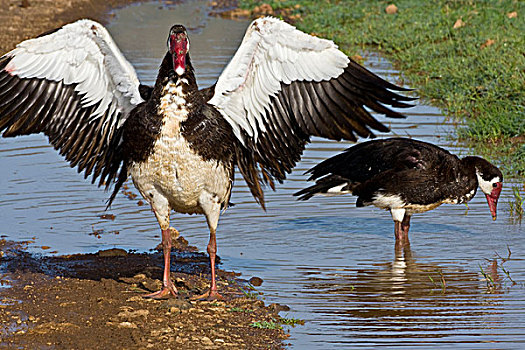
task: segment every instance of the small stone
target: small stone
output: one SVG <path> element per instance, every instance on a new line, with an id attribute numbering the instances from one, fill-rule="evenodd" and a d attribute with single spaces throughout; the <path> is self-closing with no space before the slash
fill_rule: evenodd
<path id="1" fill-rule="evenodd" d="M 176 240 L 180 235 L 180 233 L 175 228 L 171 227 L 169 227 L 170 237 L 171 235 L 172 240 Z"/>
<path id="2" fill-rule="evenodd" d="M 121 311 L 117 316 L 117 317 L 128 320 L 140 317 L 146 317 L 149 315 L 149 311 L 144 309 L 142 310 L 131 311 L 127 310 Z"/>
<path id="3" fill-rule="evenodd" d="M 485 49 L 485 48 L 490 46 L 494 44 L 495 42 L 495 40 L 491 39 L 487 39 L 484 44 L 483 43 L 480 47 L 480 49 Z"/>
<path id="4" fill-rule="evenodd" d="M 148 290 L 154 291 L 159 290 L 162 288 L 162 282 L 158 280 L 154 280 L 150 281 L 146 280 L 145 281 L 141 281 L 141 284 Z"/>
<path id="5" fill-rule="evenodd" d="M 386 7 L 385 12 L 388 14 L 393 14 L 397 13 L 398 9 L 398 8 L 395 4 L 391 4 Z"/>
<path id="6" fill-rule="evenodd" d="M 143 297 L 139 296 L 134 296 L 129 298 L 125 301 L 130 302 L 136 302 L 143 301 L 144 299 Z"/>
<path id="7" fill-rule="evenodd" d="M 213 343 L 210 338 L 206 337 L 208 336 L 204 336 L 199 340 L 201 340 L 201 344 L 202 343 L 205 345 L 209 346 L 213 345 Z"/>
<path id="8" fill-rule="evenodd" d="M 173 308 L 180 310 L 187 310 L 192 309 L 195 307 L 191 303 L 185 300 L 179 299 L 170 299 L 168 300 L 163 302 L 160 306 L 160 308 L 165 309 L 169 309 L 171 313 L 172 312 L 174 312 L 170 310 Z"/>
<path id="9" fill-rule="evenodd" d="M 290 310 L 289 306 L 280 304 L 278 303 L 273 303 L 271 304 L 267 307 L 273 311 L 273 312 L 278 313 L 282 311 L 288 311 Z"/>
<path id="10" fill-rule="evenodd" d="M 256 287 L 261 286 L 263 282 L 263 279 L 262 279 L 258 277 L 251 277 L 249 281 L 251 285 L 255 286 Z"/>
<path id="11" fill-rule="evenodd" d="M 140 280 L 144 280 L 146 279 L 146 275 L 142 273 L 140 273 L 136 274 L 134 277 L 133 275 L 133 279 Z"/>
<path id="12" fill-rule="evenodd" d="M 129 322 L 125 321 L 127 322 L 123 322 L 119 323 L 118 327 L 121 328 L 127 328 L 136 329 L 138 328 L 136 324 Z"/>
<path id="13" fill-rule="evenodd" d="M 460 18 L 458 18 L 455 23 L 453 27 L 453 29 L 457 29 L 465 26 L 467 24 Z"/>
<path id="14" fill-rule="evenodd" d="M 103 214 L 99 216 L 101 219 L 112 220 L 112 221 L 116 219 L 114 218 L 117 217 L 113 214 Z"/>

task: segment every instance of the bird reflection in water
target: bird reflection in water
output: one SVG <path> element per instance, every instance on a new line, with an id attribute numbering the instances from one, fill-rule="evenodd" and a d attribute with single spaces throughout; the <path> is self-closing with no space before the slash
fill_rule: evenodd
<path id="1" fill-rule="evenodd" d="M 411 338 L 447 337 L 461 334 L 470 335 L 474 332 L 478 335 L 484 334 L 493 325 L 497 324 L 500 296 L 487 288 L 484 276 L 478 271 L 466 271 L 457 264 L 444 266 L 431 262 L 418 262 L 413 253 L 409 244 L 396 244 L 393 262 L 371 263 L 363 262 L 366 266 L 345 269 L 309 271 L 305 282 L 306 298 L 313 300 L 311 312 L 315 314 L 314 319 L 320 319 L 322 324 L 337 327 L 338 331 L 344 330 L 346 338 Z M 496 273 L 489 266 L 486 272 L 492 274 Z"/>

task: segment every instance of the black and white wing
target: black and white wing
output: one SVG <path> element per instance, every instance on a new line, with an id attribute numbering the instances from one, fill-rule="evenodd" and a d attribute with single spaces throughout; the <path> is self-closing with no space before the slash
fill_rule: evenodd
<path id="1" fill-rule="evenodd" d="M 410 107 L 405 102 L 414 99 L 392 92 L 406 90 L 387 82 L 364 68 L 342 53 L 333 42 L 311 36 L 278 19 L 268 17 L 255 20 L 249 27 L 238 50 L 217 81 L 214 94 L 208 102 L 214 106 L 231 125 L 236 136 L 245 147 L 254 153 L 255 160 L 261 167 L 267 181 L 269 176 L 282 181 L 295 165 L 311 136 L 319 136 L 337 140 L 356 140 L 356 135 L 363 137 L 374 137 L 371 128 L 385 133 L 389 129 L 374 118 L 365 107 L 373 111 L 397 118 L 404 116 L 385 106 Z"/>
<path id="2" fill-rule="evenodd" d="M 130 111 L 143 100 L 139 92 L 139 82 L 134 69 L 124 57 L 107 31 L 101 24 L 90 20 L 81 20 L 66 25 L 50 34 L 21 42 L 17 47 L 0 58 L 0 130 L 4 137 L 8 137 L 42 132 L 48 136 L 50 142 L 70 163 L 72 167 L 77 166 L 79 172 L 84 170 L 86 177 L 93 173 L 93 182 L 102 174 L 99 185 L 114 178 L 120 164 L 115 164 L 115 149 L 119 142 L 121 128 Z"/>
<path id="3" fill-rule="evenodd" d="M 398 172 L 409 169 L 430 170 L 439 167 L 443 159 L 457 158 L 445 150 L 435 145 L 413 139 L 403 138 L 390 138 L 364 142 L 353 146 L 341 153 L 323 161 L 306 172 L 311 175 L 308 180 L 316 180 L 328 174 L 337 175 L 355 182 L 363 182 L 370 179 L 379 174 L 387 171 L 394 170 Z"/>
<path id="4" fill-rule="evenodd" d="M 371 195 L 380 188 L 384 190 L 390 190 L 392 194 L 404 188 L 407 193 L 412 192 L 408 188 L 418 188 L 415 192 L 420 191 L 421 187 L 431 188 L 435 186 L 435 179 L 442 176 L 435 174 L 446 165 L 444 169 L 454 169 L 459 159 L 445 150 L 435 145 L 413 139 L 403 138 L 388 138 L 369 141 L 357 144 L 336 155 L 321 162 L 306 172 L 311 174 L 308 181 L 316 180 L 316 184 L 293 194 L 302 200 L 306 200 L 317 194 L 336 195 L 351 193 L 357 188 L 358 196 L 366 192 Z"/>

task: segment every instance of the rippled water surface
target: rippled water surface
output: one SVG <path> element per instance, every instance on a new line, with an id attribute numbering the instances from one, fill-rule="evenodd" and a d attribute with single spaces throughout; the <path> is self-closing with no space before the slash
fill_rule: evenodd
<path id="1" fill-rule="evenodd" d="M 260 288 L 266 301 L 288 304 L 292 311 L 281 315 L 306 320 L 305 325 L 291 329 L 290 344 L 298 349 L 374 348 L 380 346 L 391 348 L 523 348 L 525 341 L 525 264 L 524 260 L 525 244 L 522 227 L 511 223 L 508 211 L 512 185 L 507 182 L 500 199 L 498 220 L 493 223 L 483 196 L 479 194 L 466 206 L 445 206 L 412 218 L 411 247 L 401 251 L 394 251 L 393 223 L 389 213 L 373 208 L 355 208 L 355 199 L 351 197 L 315 198 L 307 202 L 296 202 L 291 194 L 307 185 L 303 171 L 346 148 L 348 144 L 315 139 L 287 181 L 274 192 L 267 191 L 268 211 L 264 212 L 255 204 L 241 178 L 237 178 L 232 201 L 237 205 L 223 214 L 218 233 L 218 246 L 223 268 L 240 272 L 247 278 L 257 276 L 265 280 Z M 137 205 L 138 201 L 119 194 L 111 209 L 114 220 L 101 219 L 108 194 L 92 185 L 64 162 L 40 134 L 12 139 L 0 139 L 0 234 L 12 240 L 36 239 L 31 249 L 37 252 L 77 253 L 115 247 L 145 251 L 161 242 L 157 224 L 148 207 Z M 136 68 L 142 82 L 152 84 L 165 49 L 167 33 L 173 23 L 184 23 L 189 29 L 193 64 L 201 86 L 211 85 L 234 52 L 248 23 L 207 17 L 206 1 L 195 1 L 187 4 L 168 7 L 153 3 L 130 7 L 117 11 L 109 29 L 126 56 Z M 409 117 L 405 120 L 387 120 L 396 135 L 409 136 L 438 144 L 456 153 L 466 155 L 469 151 L 450 142 L 448 136 L 454 128 L 436 108 L 420 105 L 406 111 Z M 204 250 L 209 237 L 204 217 L 172 214 L 172 222 L 191 243 Z M 399 75 L 388 62 L 371 54 L 366 65 L 380 75 L 398 83 Z M 483 273 L 493 276 L 494 282 L 487 282 Z M 492 263 L 497 257 L 498 267 Z"/>

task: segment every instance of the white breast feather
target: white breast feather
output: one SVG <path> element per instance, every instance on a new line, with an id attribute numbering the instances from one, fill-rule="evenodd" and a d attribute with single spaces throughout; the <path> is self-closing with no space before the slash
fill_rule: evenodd
<path id="1" fill-rule="evenodd" d="M 188 113 L 185 97 L 183 93 L 182 83 L 179 79 L 176 84 L 169 81 L 163 89 L 159 105 L 159 109 L 158 113 L 163 116 L 164 124 L 169 123 L 177 122 L 177 126 L 172 129 L 177 131 L 178 134 L 181 122 L 187 119 Z"/>
<path id="2" fill-rule="evenodd" d="M 134 183 L 145 199 L 149 201 L 157 213 L 163 213 L 166 218 L 169 214 L 169 208 L 182 213 L 203 213 L 201 198 L 213 198 L 214 202 L 221 203 L 228 198 L 231 187 L 231 183 L 227 164 L 213 160 L 205 160 L 191 148 L 189 142 L 180 134 L 180 124 L 188 117 L 188 111 L 182 86 L 183 81 L 179 80 L 175 83 L 169 82 L 164 86 L 158 112 L 163 117 L 163 124 L 160 135 L 153 147 L 153 152 L 145 161 L 133 164 L 130 170 Z"/>

